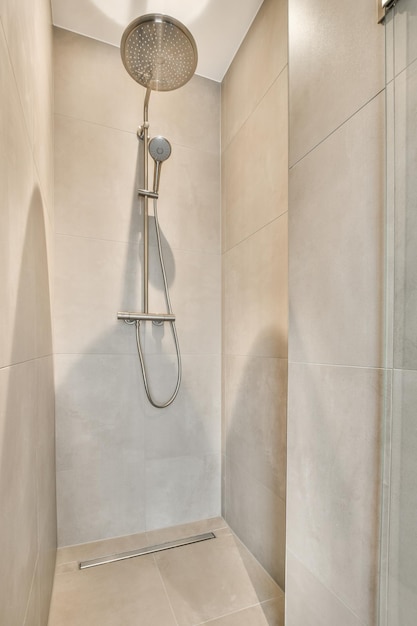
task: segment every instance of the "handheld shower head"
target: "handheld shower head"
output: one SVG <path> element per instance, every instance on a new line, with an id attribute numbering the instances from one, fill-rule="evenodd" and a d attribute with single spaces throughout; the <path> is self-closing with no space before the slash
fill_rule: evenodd
<path id="1" fill-rule="evenodd" d="M 171 146 L 168 140 L 161 136 L 156 136 L 150 141 L 149 146 L 149 152 L 151 156 L 155 162 L 153 192 L 158 193 L 159 188 L 161 165 L 164 161 L 168 159 L 171 154 Z"/>

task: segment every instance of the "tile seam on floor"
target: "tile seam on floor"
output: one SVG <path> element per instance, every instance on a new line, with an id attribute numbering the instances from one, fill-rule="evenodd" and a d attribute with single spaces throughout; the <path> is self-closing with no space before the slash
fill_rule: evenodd
<path id="1" fill-rule="evenodd" d="M 172 604 L 163 578 L 162 573 L 160 569 L 156 558 L 154 554 L 152 556 L 155 565 L 157 569 L 158 574 L 169 606 L 175 623 L 178 626 L 180 626 L 178 621 Z"/>
<path id="2" fill-rule="evenodd" d="M 258 602 L 259 603 L 252 604 L 239 609 L 235 611 L 230 612 L 220 615 L 209 620 L 203 622 L 199 622 L 193 625 L 194 626 L 205 626 L 203 625 L 208 624 L 212 623 L 217 620 L 234 615 L 236 615 L 243 612 L 244 611 L 259 606 L 260 608 L 262 603 Z"/>

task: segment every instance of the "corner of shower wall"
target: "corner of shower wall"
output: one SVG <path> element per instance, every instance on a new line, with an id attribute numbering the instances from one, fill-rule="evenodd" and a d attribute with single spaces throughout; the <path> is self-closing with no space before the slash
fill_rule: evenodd
<path id="1" fill-rule="evenodd" d="M 334 3 L 331 8 L 326 0 L 289 0 L 289 100 L 290 104 L 289 243 L 289 285 L 290 297 L 289 348 L 287 555 L 286 626 L 313 623 L 330 626 L 336 623 L 376 625 L 377 603 L 380 508 L 380 459 L 381 425 L 385 399 L 384 334 L 384 33 L 377 21 L 376 2 Z"/>
<path id="2" fill-rule="evenodd" d="M 222 82 L 222 188 L 223 390 L 222 394 L 223 454 L 223 515 L 234 531 L 284 590 L 285 584 L 286 449 L 287 348 L 288 300 L 288 119 L 287 0 L 265 0 Z"/>

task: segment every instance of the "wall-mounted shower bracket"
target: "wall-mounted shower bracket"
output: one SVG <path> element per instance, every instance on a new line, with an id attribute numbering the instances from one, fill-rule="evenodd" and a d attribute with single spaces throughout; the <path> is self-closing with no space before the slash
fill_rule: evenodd
<path id="1" fill-rule="evenodd" d="M 137 194 L 138 192 L 138 196 L 150 198 L 157 199 L 159 198 L 159 194 L 156 192 L 148 190 L 142 189 L 138 189 Z"/>
<path id="2" fill-rule="evenodd" d="M 149 124 L 148 122 L 144 122 L 143 124 L 138 127 L 137 132 L 138 139 L 143 140 L 145 131 L 145 129 L 149 129 Z"/>
<path id="3" fill-rule="evenodd" d="M 176 318 L 175 319 L 175 314 L 144 313 L 141 312 L 117 312 L 117 319 L 122 320 L 129 322 L 141 321 L 164 322 L 174 322 Z"/>

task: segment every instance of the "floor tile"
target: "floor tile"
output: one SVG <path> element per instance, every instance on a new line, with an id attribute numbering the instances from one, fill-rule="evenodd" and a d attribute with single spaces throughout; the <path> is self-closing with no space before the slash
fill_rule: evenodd
<path id="1" fill-rule="evenodd" d="M 177 626 L 174 618 L 153 556 L 149 555 L 135 559 L 101 566 L 86 570 L 70 572 L 56 576 L 49 622 L 50 626 Z"/>
<path id="2" fill-rule="evenodd" d="M 232 535 L 219 535 L 215 540 L 196 544 L 157 554 L 155 558 L 159 568 L 176 618 L 179 626 L 192 626 L 258 604 L 259 599 L 251 580 L 252 571 L 251 562 L 243 559 L 241 554 L 238 540 Z M 255 573 L 259 576 L 259 570 Z"/>
<path id="3" fill-rule="evenodd" d="M 267 603 L 248 608 L 220 618 L 206 622 L 207 626 L 284 626 L 284 598 L 282 594 L 282 598 L 267 602 Z"/>

